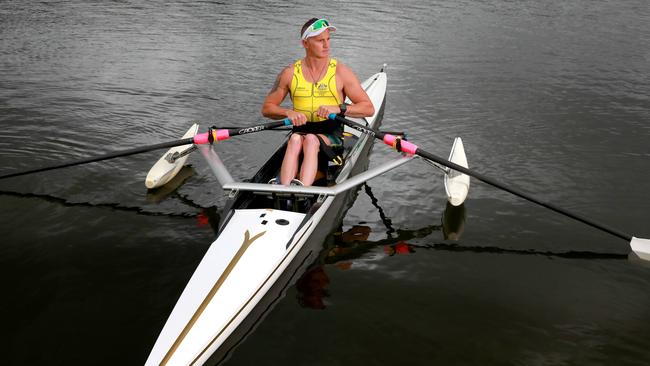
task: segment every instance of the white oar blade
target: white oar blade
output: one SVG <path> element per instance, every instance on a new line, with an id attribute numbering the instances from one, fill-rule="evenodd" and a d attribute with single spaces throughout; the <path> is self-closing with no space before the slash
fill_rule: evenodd
<path id="1" fill-rule="evenodd" d="M 448 200 L 452 205 L 457 206 L 463 204 L 469 192 L 470 178 L 468 175 L 450 169 L 444 176 L 444 181 L 445 189 L 447 194 Z M 468 163 L 463 144 L 462 139 L 458 136 L 454 141 L 449 158 L 448 160 L 458 165 L 468 168 Z"/>
<path id="2" fill-rule="evenodd" d="M 176 153 L 181 153 L 191 147 L 193 145 L 183 145 L 174 147 L 165 152 L 162 156 L 153 166 L 148 173 L 145 182 L 145 186 L 149 189 L 160 187 L 170 181 L 181 169 L 185 163 L 189 155 L 186 155 L 176 159 L 172 164 L 166 158 L 168 155 Z M 195 136 L 200 125 L 194 123 L 183 136 L 183 138 L 189 138 Z"/>
<path id="3" fill-rule="evenodd" d="M 642 260 L 650 261 L 650 239 L 645 239 L 633 237 L 630 243 L 632 249 Z"/>

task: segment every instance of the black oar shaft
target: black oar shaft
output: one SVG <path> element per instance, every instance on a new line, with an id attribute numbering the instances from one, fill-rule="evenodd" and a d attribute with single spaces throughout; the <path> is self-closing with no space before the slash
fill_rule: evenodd
<path id="1" fill-rule="evenodd" d="M 95 162 L 142 153 L 159 149 L 168 148 L 191 144 L 193 143 L 193 137 L 180 140 L 173 141 L 125 150 L 107 153 L 102 155 L 86 158 L 71 161 L 38 168 L 25 170 L 8 174 L 0 175 L 0 179 L 2 179 L 35 173 L 62 168 L 85 164 Z"/>
<path id="2" fill-rule="evenodd" d="M 232 136 L 242 135 L 261 131 L 274 128 L 291 125 L 290 120 L 286 119 L 285 120 L 275 121 L 255 126 L 240 128 L 229 128 L 229 135 Z"/>
<path id="3" fill-rule="evenodd" d="M 483 182 L 522 198 L 559 213 L 596 228 L 628 241 L 632 241 L 632 236 L 602 223 L 597 222 L 584 216 L 570 211 L 548 202 L 543 201 L 539 199 L 510 186 L 504 184 L 482 174 L 476 172 L 437 156 L 418 148 L 415 153 L 422 157 L 448 167 L 452 169 L 473 177 Z"/>
<path id="4" fill-rule="evenodd" d="M 423 150 L 418 147 L 414 153 L 429 160 L 445 166 L 462 173 L 475 178 L 483 182 L 539 205 L 598 229 L 630 242 L 634 236 L 579 214 L 570 211 L 548 202 L 543 201 L 517 189 L 499 182 L 491 178 L 481 174 L 442 158 Z M 359 131 L 372 135 L 378 139 L 383 140 L 386 133 L 372 129 L 355 122 L 339 116 L 335 116 L 337 120 Z"/>
<path id="5" fill-rule="evenodd" d="M 195 143 L 195 138 L 187 138 L 183 139 L 125 150 L 107 153 L 99 156 L 85 158 L 38 168 L 31 169 L 0 175 L 0 179 L 15 177 L 35 173 L 79 165 L 142 153 L 159 149 L 169 148 L 177 146 L 187 145 Z M 224 139 L 234 136 L 252 133 L 284 126 L 292 125 L 289 119 L 279 121 L 273 121 L 253 126 L 248 127 L 228 129 L 223 138 Z M 208 134 L 204 133 L 205 137 L 214 132 L 210 131 Z M 208 143 L 207 139 L 205 142 L 196 142 L 199 143 Z M 216 139 L 211 140 L 216 142 Z"/>

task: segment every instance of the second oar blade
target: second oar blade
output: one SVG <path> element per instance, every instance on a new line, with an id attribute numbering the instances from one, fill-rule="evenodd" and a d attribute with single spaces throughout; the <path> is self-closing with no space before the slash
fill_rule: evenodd
<path id="1" fill-rule="evenodd" d="M 643 260 L 650 261 L 650 239 L 645 239 L 634 237 L 632 237 L 630 244 L 633 251 Z"/>

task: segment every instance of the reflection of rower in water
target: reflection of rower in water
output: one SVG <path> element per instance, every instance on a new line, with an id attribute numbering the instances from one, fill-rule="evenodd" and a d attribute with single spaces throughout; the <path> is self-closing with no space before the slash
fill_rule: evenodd
<path id="1" fill-rule="evenodd" d="M 447 204 L 441 225 L 433 225 L 417 230 L 394 230 L 390 224 L 390 220 L 382 215 L 382 220 L 389 229 L 389 233 L 396 234 L 397 238 L 389 238 L 374 242 L 368 241 L 371 231 L 371 227 L 364 225 L 355 225 L 350 229 L 335 236 L 335 244 L 329 251 L 325 260 L 325 264 L 333 264 L 341 270 L 346 270 L 352 267 L 351 259 L 359 258 L 365 253 L 380 245 L 384 245 L 384 253 L 390 256 L 397 254 L 410 254 L 415 252 L 416 246 L 409 244 L 407 240 L 428 237 L 433 231 L 443 230 L 445 239 L 454 240 L 459 239 L 464 227 L 465 211 L 464 206 L 457 207 Z M 296 287 L 298 294 L 298 300 L 301 306 L 316 309 L 324 309 L 326 305 L 324 299 L 330 295 L 326 288 L 330 282 L 323 265 L 319 265 L 307 271 L 297 282 Z M 369 188 L 365 191 L 373 198 L 372 193 Z M 376 199 L 372 203 L 376 205 Z"/>
<path id="2" fill-rule="evenodd" d="M 370 227 L 366 226 L 356 225 L 338 236 L 334 246 L 330 250 L 326 259 L 326 263 L 335 263 L 340 269 L 347 269 L 352 266 L 346 259 L 359 258 L 365 253 L 378 246 L 384 246 L 384 252 L 389 255 L 414 253 L 417 246 L 409 244 L 409 240 L 427 237 L 435 231 L 442 230 L 444 240 L 450 240 L 455 241 L 459 240 L 464 230 L 466 214 L 464 205 L 456 206 L 447 203 L 440 225 L 431 225 L 420 229 L 412 230 L 393 229 L 391 220 L 385 217 L 381 218 L 388 229 L 389 237 L 385 239 L 371 242 L 367 241 L 371 231 Z M 373 198 L 371 191 L 365 190 Z"/>
<path id="3" fill-rule="evenodd" d="M 387 255 L 392 256 L 396 254 L 408 254 L 415 253 L 415 247 L 412 245 L 404 241 L 399 241 L 398 243 L 391 245 L 384 246 L 384 251 Z"/>
<path id="4" fill-rule="evenodd" d="M 316 309 L 323 309 L 326 307 L 324 298 L 330 296 L 326 288 L 329 284 L 329 278 L 326 273 L 323 265 L 318 265 L 305 273 L 296 283 L 296 288 L 298 291 L 298 300 L 301 306 Z M 369 227 L 365 226 L 355 226 L 340 235 L 340 240 L 344 243 L 362 242 L 367 240 L 371 231 Z M 331 249 L 335 252 L 328 253 L 328 257 L 336 254 L 337 249 L 343 249 L 342 245 L 336 245 Z M 350 268 L 349 263 L 337 263 L 337 267 L 344 270 Z"/>
<path id="5" fill-rule="evenodd" d="M 326 309 L 324 298 L 330 296 L 327 287 L 330 282 L 323 265 L 319 265 L 307 271 L 297 282 L 296 287 L 298 293 L 297 297 L 301 306 L 316 309 Z M 336 258 L 345 257 L 358 257 L 354 254 L 359 252 L 359 245 L 366 243 L 371 231 L 370 227 L 366 226 L 356 225 L 349 230 L 338 235 L 338 239 L 335 245 L 328 253 L 326 263 L 330 262 L 329 259 L 334 259 L 336 267 L 342 270 L 346 270 L 351 268 L 353 262 L 347 261 L 341 261 Z M 393 245 L 389 245 L 385 247 L 384 251 L 390 251 L 389 255 L 399 254 L 403 254 L 414 251 L 410 245 L 403 240 Z M 373 247 L 377 245 L 376 243 L 371 243 Z"/>

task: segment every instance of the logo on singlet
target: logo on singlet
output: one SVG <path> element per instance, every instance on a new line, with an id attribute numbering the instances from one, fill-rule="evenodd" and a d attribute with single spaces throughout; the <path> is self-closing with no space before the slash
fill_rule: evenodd
<path id="1" fill-rule="evenodd" d="M 320 95 L 318 96 L 323 96 L 328 91 L 328 87 L 327 84 L 321 83 L 316 86 L 316 92 Z"/>

